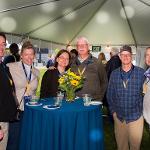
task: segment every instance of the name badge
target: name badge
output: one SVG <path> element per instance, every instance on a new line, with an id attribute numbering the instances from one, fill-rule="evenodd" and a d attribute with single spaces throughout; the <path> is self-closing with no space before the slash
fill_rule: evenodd
<path id="1" fill-rule="evenodd" d="M 28 96 L 24 96 L 24 99 L 25 103 L 30 101 L 32 98 L 32 96 L 30 95 Z"/>

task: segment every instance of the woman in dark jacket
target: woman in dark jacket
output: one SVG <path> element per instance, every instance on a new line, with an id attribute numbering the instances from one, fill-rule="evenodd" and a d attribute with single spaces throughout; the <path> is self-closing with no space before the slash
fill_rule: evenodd
<path id="1" fill-rule="evenodd" d="M 70 60 L 71 56 L 70 58 L 70 53 L 66 50 L 60 50 L 56 56 L 55 59 L 55 65 L 54 63 L 55 68 L 53 69 L 48 69 L 43 76 L 41 85 L 40 98 L 47 98 L 52 96 L 52 97 L 57 95 L 58 89 L 58 84 L 59 86 L 58 80 L 60 75 L 62 74 L 68 69 Z"/>

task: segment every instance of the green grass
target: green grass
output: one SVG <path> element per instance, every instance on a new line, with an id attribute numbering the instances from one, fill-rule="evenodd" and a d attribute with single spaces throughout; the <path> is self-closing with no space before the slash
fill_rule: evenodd
<path id="1" fill-rule="evenodd" d="M 110 122 L 108 117 L 103 117 L 104 134 L 104 140 L 105 150 L 116 150 L 117 148 L 115 140 L 113 125 Z M 141 146 L 141 150 L 149 150 L 150 148 L 150 132 L 148 128 L 148 126 L 145 122 L 144 127 L 143 136 Z M 103 114 L 104 114 L 108 113 L 106 111 L 106 109 L 104 106 L 103 110 Z"/>

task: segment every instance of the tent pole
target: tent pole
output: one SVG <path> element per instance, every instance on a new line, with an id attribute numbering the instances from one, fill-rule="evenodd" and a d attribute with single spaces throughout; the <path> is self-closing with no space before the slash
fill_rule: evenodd
<path id="1" fill-rule="evenodd" d="M 12 33 L 11 36 L 11 42 L 10 42 L 12 45 Z"/>
<path id="2" fill-rule="evenodd" d="M 150 4 L 147 3 L 142 0 L 137 0 L 140 2 L 144 4 L 145 4 L 145 5 L 150 7 Z"/>
<path id="3" fill-rule="evenodd" d="M 59 16 L 54 18 L 51 20 L 50 20 L 44 24 L 40 26 L 39 26 L 36 28 L 24 34 L 28 35 L 35 32 L 40 29 L 50 24 L 51 24 L 64 17 L 80 9 L 83 7 L 84 7 L 89 4 L 93 2 L 94 1 L 96 0 L 88 0 L 83 3 L 79 5 L 72 10 Z"/>
<path id="4" fill-rule="evenodd" d="M 3 32 L 7 35 L 11 35 L 12 34 L 13 36 L 17 36 L 21 38 L 21 42 L 27 37 L 29 36 L 23 34 L 19 34 L 13 33 Z M 67 44 L 63 43 L 59 43 L 54 41 L 41 39 L 43 41 L 48 42 L 52 42 L 54 44 L 60 45 L 64 45 L 65 46 Z M 37 38 L 30 36 L 30 39 L 37 40 L 39 40 L 39 38 Z"/>
<path id="5" fill-rule="evenodd" d="M 129 28 L 131 32 L 131 34 L 135 44 L 135 47 L 137 47 L 137 42 L 134 34 L 133 29 L 131 25 L 130 21 L 127 15 L 127 13 L 125 9 L 125 4 L 124 6 L 123 0 L 120 0 L 122 8 L 123 8 L 125 15 Z"/>
<path id="6" fill-rule="evenodd" d="M 83 29 L 88 23 L 92 18 L 98 10 L 102 8 L 101 7 L 109 0 L 103 0 L 99 7 L 98 8 L 98 9 L 96 9 L 89 19 L 87 21 L 79 30 L 72 38 L 69 42 L 70 44 L 72 42 Z"/>
<path id="7" fill-rule="evenodd" d="M 41 63 L 41 40 L 39 38 L 39 49 L 38 47 L 39 57 L 38 62 Z"/>
<path id="8" fill-rule="evenodd" d="M 25 6 L 20 6 L 12 8 L 1 10 L 0 13 L 3 13 L 11 11 L 15 11 L 26 8 L 31 7 L 32 7 L 45 4 L 48 3 L 59 1 L 61 0 L 47 0 L 49 1 L 39 2 L 35 2 L 31 4 L 23 5 Z"/>

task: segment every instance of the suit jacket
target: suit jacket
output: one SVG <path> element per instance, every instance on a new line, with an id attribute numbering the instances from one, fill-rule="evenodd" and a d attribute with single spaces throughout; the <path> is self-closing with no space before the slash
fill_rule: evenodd
<path id="1" fill-rule="evenodd" d="M 16 62 L 20 61 L 20 55 L 18 54 L 13 54 L 6 56 L 3 61 L 3 62 L 5 65 L 9 63 Z"/>
<path id="2" fill-rule="evenodd" d="M 10 76 L 9 68 L 4 65 L 5 64 L 0 64 L 0 122 L 6 122 L 11 121 L 14 117 L 16 113 L 17 107 L 15 97 L 13 93 L 14 92 L 14 88 L 11 75 Z"/>
<path id="3" fill-rule="evenodd" d="M 8 66 L 13 79 L 15 86 L 16 94 L 19 104 L 21 100 L 26 88 L 27 82 L 26 76 L 24 70 L 22 66 L 22 62 L 20 61 L 21 62 L 10 63 L 6 65 Z M 34 67 L 32 67 L 32 75 L 30 83 L 30 88 L 29 95 L 35 95 L 35 94 L 38 84 L 39 70 Z M 24 108 L 24 104 L 22 101 L 20 108 L 22 111 Z"/>
<path id="4" fill-rule="evenodd" d="M 121 66 L 121 61 L 118 55 L 113 56 L 107 63 L 106 66 L 106 71 L 108 79 L 109 80 L 111 74 L 113 70 L 114 70 Z"/>

